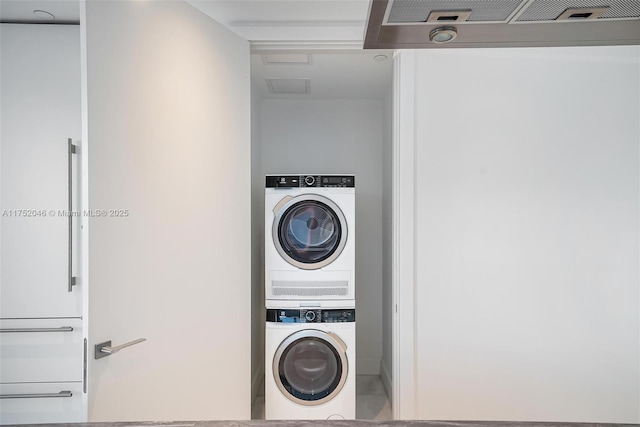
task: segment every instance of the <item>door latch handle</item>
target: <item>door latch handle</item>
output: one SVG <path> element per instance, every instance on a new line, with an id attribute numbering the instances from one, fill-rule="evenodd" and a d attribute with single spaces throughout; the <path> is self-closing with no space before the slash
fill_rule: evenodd
<path id="1" fill-rule="evenodd" d="M 109 356 L 112 354 L 116 353 L 123 349 L 140 343 L 146 341 L 146 338 L 142 338 L 123 344 L 119 346 L 112 347 L 110 341 L 103 342 L 95 345 L 95 359 L 98 359 Z"/>

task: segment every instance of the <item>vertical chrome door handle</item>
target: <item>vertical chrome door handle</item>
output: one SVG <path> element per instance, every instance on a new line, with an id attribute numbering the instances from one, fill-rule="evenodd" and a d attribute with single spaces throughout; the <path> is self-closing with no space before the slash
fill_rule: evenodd
<path id="1" fill-rule="evenodd" d="M 68 140 L 68 215 L 68 292 L 72 292 L 76 282 L 76 277 L 73 276 L 73 228 L 73 182 L 72 177 L 73 171 L 72 164 L 73 156 L 76 152 L 76 146 L 72 143 L 72 139 L 70 137 Z"/>

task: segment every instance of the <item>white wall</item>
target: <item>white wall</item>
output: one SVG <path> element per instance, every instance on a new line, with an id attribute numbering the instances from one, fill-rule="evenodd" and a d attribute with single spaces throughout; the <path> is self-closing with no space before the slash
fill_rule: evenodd
<path id="1" fill-rule="evenodd" d="M 263 382 L 264 368 L 264 355 L 265 351 L 264 344 L 265 322 L 264 285 L 264 230 L 263 226 L 264 218 L 264 178 L 262 169 L 261 119 L 260 115 L 261 99 L 258 94 L 259 92 L 252 87 L 251 100 L 251 228 L 252 237 L 251 242 L 251 348 L 252 403 L 259 392 L 259 388 Z"/>
<path id="2" fill-rule="evenodd" d="M 639 189 L 640 97 L 639 47 L 465 50 L 425 50 L 416 53 L 416 287 L 415 304 L 417 395 L 416 405 L 418 418 L 443 419 L 611 422 L 640 423 Z"/>
<path id="3" fill-rule="evenodd" d="M 393 202 L 392 198 L 393 162 L 393 99 L 392 86 L 384 99 L 383 120 L 382 167 L 382 343 L 383 349 L 380 370 L 380 375 L 387 394 L 390 399 L 392 395 L 392 374 L 393 370 L 392 347 L 392 309 L 393 305 L 392 294 L 392 213 Z"/>
<path id="4" fill-rule="evenodd" d="M 358 374 L 378 374 L 382 355 L 382 178 L 383 104 L 381 100 L 263 100 L 260 112 L 261 117 L 262 173 L 343 173 L 356 175 L 356 276 L 357 362 L 356 370 Z"/>
<path id="5" fill-rule="evenodd" d="M 129 217 L 89 219 L 89 353 L 92 357 L 94 344 L 111 339 L 114 346 L 144 336 L 147 341 L 100 360 L 90 357 L 89 400 L 89 421 L 250 419 L 251 311 L 250 226 L 251 220 L 250 85 L 249 44 L 183 1 L 142 2 L 122 1 L 87 1 L 83 27 L 86 32 L 88 127 L 89 208 L 96 209 L 129 209 Z"/>

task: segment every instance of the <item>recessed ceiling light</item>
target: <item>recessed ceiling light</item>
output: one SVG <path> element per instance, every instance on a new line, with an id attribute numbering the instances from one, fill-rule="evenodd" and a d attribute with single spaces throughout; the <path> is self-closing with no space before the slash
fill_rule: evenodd
<path id="1" fill-rule="evenodd" d="M 453 40 L 457 37 L 457 31 L 455 27 L 438 27 L 430 32 L 429 37 L 429 41 L 436 43 L 445 43 L 449 42 Z"/>
<path id="2" fill-rule="evenodd" d="M 383 54 L 380 54 L 373 57 L 374 62 L 375 61 L 379 61 L 378 62 L 382 61 L 386 61 L 388 58 L 388 56 Z"/>
<path id="3" fill-rule="evenodd" d="M 44 19 L 55 19 L 55 15 L 52 14 L 52 13 L 42 10 L 34 10 L 33 13 L 37 18 Z"/>

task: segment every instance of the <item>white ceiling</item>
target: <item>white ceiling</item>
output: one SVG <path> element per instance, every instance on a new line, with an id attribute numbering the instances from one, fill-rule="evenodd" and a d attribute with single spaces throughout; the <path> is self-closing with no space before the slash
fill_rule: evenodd
<path id="1" fill-rule="evenodd" d="M 0 20 L 3 22 L 22 22 L 45 23 L 79 23 L 79 1 L 75 0 L 0 0 Z M 33 13 L 35 9 L 48 12 L 54 15 L 55 19 L 48 17 L 43 17 Z"/>
<path id="2" fill-rule="evenodd" d="M 215 20 L 251 42 L 253 54 L 251 59 L 253 91 L 262 99 L 277 99 L 290 98 L 309 99 L 382 98 L 387 94 L 391 84 L 392 68 L 392 51 L 362 51 L 365 28 L 369 10 L 370 0 L 186 0 L 191 4 Z M 265 79 L 285 79 L 310 79 L 310 94 L 270 94 Z M 311 64 L 264 64 L 260 53 L 312 52 Z M 373 57 L 380 54 L 387 54 L 388 61 L 374 61 Z"/>
<path id="3" fill-rule="evenodd" d="M 249 41 L 336 41 L 349 42 L 362 46 L 369 7 L 370 0 L 186 0 L 206 14 Z"/>
<path id="4" fill-rule="evenodd" d="M 253 54 L 251 60 L 253 88 L 262 99 L 296 98 L 313 99 L 340 98 L 381 98 L 385 96 L 391 83 L 392 63 L 390 51 L 361 50 L 369 7 L 369 0 L 186 0 L 192 5 L 252 43 Z M 75 0 L 0 0 L 0 18 L 4 21 L 56 22 L 60 23 L 79 22 L 79 2 Z M 265 81 L 267 78 L 307 78 L 311 80 L 309 94 L 270 94 Z M 273 53 L 275 49 L 283 53 L 313 49 L 311 64 L 264 64 L 258 52 Z M 48 11 L 56 16 L 55 20 L 42 19 L 32 13 L 37 9 Z M 386 61 L 374 61 L 372 57 L 384 53 L 390 58 Z"/>
<path id="5" fill-rule="evenodd" d="M 392 83 L 392 51 L 361 51 L 312 52 L 310 64 L 265 64 L 260 54 L 251 54 L 251 66 L 252 88 L 261 99 L 315 99 L 384 98 L 389 92 Z M 274 94 L 269 92 L 265 79 L 310 79 L 310 94 Z M 377 55 L 387 55 L 387 60 L 376 62 L 373 58 Z"/>
<path id="6" fill-rule="evenodd" d="M 323 41 L 350 43 L 349 47 L 362 46 L 370 0 L 185 0 L 195 7 L 247 40 L 258 43 L 275 42 L 311 42 L 316 43 Z M 17 21 L 24 22 L 36 22 L 79 23 L 79 2 L 75 0 L 0 0 L 0 20 L 7 22 Z M 34 15 L 33 11 L 38 9 L 52 13 L 56 19 L 47 19 Z"/>

